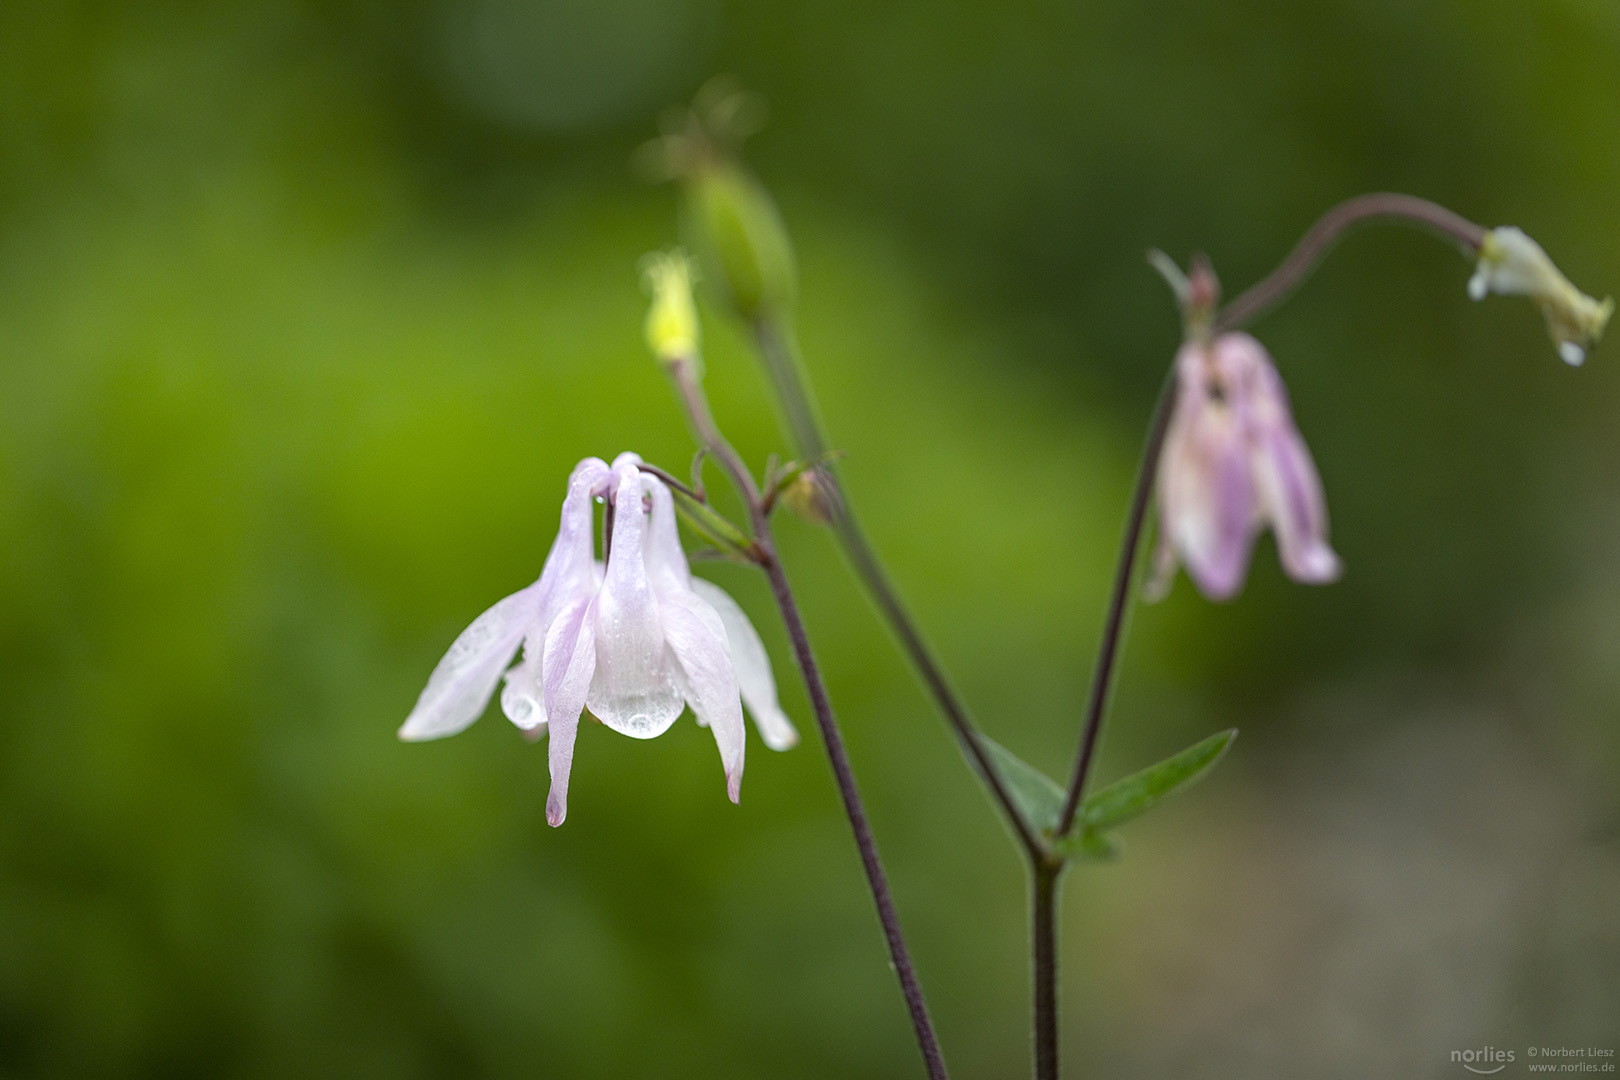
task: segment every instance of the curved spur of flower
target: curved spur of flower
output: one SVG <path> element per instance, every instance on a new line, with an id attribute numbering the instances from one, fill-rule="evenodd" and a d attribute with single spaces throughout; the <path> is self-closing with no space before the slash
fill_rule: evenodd
<path id="1" fill-rule="evenodd" d="M 1154 580 L 1148 586 L 1149 599 L 1160 598 L 1169 590 L 1179 559 L 1201 592 L 1213 600 L 1234 597 L 1244 584 L 1255 538 L 1267 524 L 1275 531 L 1282 568 L 1296 581 L 1325 584 L 1338 578 L 1342 564 L 1329 545 L 1325 499 L 1315 465 L 1293 420 L 1285 389 L 1265 349 L 1247 333 L 1227 333 L 1210 342 L 1188 341 L 1176 354 L 1177 400 L 1161 455 L 1157 483 L 1160 523 Z"/>
<path id="2" fill-rule="evenodd" d="M 712 584 L 693 578 L 678 539 L 671 495 L 660 481 L 639 471 L 640 458 L 627 452 L 609 466 L 594 457 L 579 463 L 571 477 L 559 531 L 538 582 L 492 607 L 462 634 L 438 667 L 399 735 L 408 741 L 455 734 L 478 718 L 504 671 L 503 712 L 534 739 L 548 732 L 551 791 L 547 801 L 547 821 L 556 826 L 566 818 L 567 792 L 579 719 L 586 708 L 608 727 L 636 738 L 653 738 L 667 730 L 687 704 L 717 739 L 731 800 L 738 801 L 745 749 L 742 701 L 746 701 L 768 747 L 785 750 L 798 736 L 779 708 L 767 656 L 755 630 L 729 596 Z M 593 560 L 593 497 L 613 500 L 614 515 L 606 567 Z M 524 661 L 506 671 L 521 643 Z"/>
<path id="3" fill-rule="evenodd" d="M 1529 296 L 1543 311 L 1550 334 L 1563 360 L 1572 366 L 1583 364 L 1587 348 L 1598 342 L 1615 307 L 1612 298 L 1600 302 L 1580 291 L 1561 273 L 1541 246 L 1517 227 L 1507 226 L 1490 230 L 1481 245 L 1476 270 L 1468 284 L 1468 295 L 1477 302 L 1490 293 Z"/>

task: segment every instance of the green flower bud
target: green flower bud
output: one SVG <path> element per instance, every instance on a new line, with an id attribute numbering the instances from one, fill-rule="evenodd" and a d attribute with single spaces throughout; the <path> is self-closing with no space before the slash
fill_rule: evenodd
<path id="1" fill-rule="evenodd" d="M 717 299 L 746 321 L 787 313 L 796 293 L 796 267 L 790 239 L 774 202 L 759 181 L 733 160 L 721 158 L 702 162 L 684 178 L 682 206 L 683 229 L 703 271 L 702 279 L 717 295 Z"/>
<path id="2" fill-rule="evenodd" d="M 682 229 L 685 242 L 694 255 L 704 283 L 716 300 L 747 321 L 787 315 L 796 293 L 796 264 L 787 230 L 770 195 L 741 162 L 740 151 L 743 140 L 763 124 L 764 102 L 726 77 L 717 77 L 700 90 L 690 108 L 674 110 L 663 119 L 664 133 L 638 151 L 637 162 L 651 179 L 680 181 Z"/>

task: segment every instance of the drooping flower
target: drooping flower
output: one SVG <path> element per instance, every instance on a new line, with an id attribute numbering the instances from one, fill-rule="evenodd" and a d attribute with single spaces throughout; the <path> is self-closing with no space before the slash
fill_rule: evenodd
<path id="1" fill-rule="evenodd" d="M 1273 527 L 1283 568 L 1296 582 L 1327 583 L 1340 576 L 1341 562 L 1329 545 L 1325 500 L 1315 465 L 1295 425 L 1284 386 L 1264 348 L 1250 335 L 1234 332 L 1208 339 L 1196 337 L 1182 345 L 1176 357 L 1177 398 L 1157 470 L 1159 533 L 1155 576 L 1148 589 L 1151 599 L 1166 594 L 1180 560 L 1199 589 L 1210 599 L 1229 599 L 1242 588 L 1256 537 L 1267 524 Z"/>
<path id="2" fill-rule="evenodd" d="M 554 826 L 563 822 L 578 722 L 585 709 L 610 728 L 636 738 L 653 738 L 667 730 L 687 705 L 715 736 L 733 803 L 739 798 L 745 748 L 742 703 L 746 703 L 767 746 L 782 750 L 797 744 L 797 733 L 779 707 L 769 661 L 761 640 L 738 605 L 718 587 L 692 576 L 678 537 L 671 495 L 661 481 L 639 471 L 640 457 L 626 452 L 610 466 L 595 457 L 583 460 L 571 474 L 558 534 L 537 581 L 483 612 L 451 645 L 398 734 L 408 742 L 457 734 L 478 719 L 504 673 L 503 712 L 533 738 L 549 732 L 550 791 L 546 818 Z M 602 498 L 612 510 L 605 540 L 606 564 L 594 560 L 593 499 Z M 521 645 L 523 661 L 508 670 Z"/>
<path id="3" fill-rule="evenodd" d="M 1543 311 L 1551 338 L 1565 362 L 1576 367 L 1584 362 L 1587 348 L 1599 340 L 1615 306 L 1612 298 L 1600 302 L 1578 290 L 1557 268 L 1543 248 L 1520 229 L 1508 225 L 1489 231 L 1481 245 L 1476 270 L 1468 284 L 1468 293 L 1476 302 L 1491 293 L 1529 296 Z"/>

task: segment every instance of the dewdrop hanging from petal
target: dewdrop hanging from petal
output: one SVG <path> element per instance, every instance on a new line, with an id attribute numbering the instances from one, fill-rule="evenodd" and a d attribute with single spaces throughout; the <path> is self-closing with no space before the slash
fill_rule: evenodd
<path id="1" fill-rule="evenodd" d="M 735 602 L 716 586 L 692 577 L 678 538 L 670 493 L 658 479 L 640 472 L 640 457 L 626 452 L 609 465 L 594 457 L 580 462 L 571 475 L 557 535 L 538 581 L 485 611 L 454 641 L 398 734 L 409 742 L 458 734 L 478 718 L 504 674 L 501 702 L 508 719 L 534 737 L 549 733 L 550 790 L 546 818 L 554 827 L 564 821 L 578 722 L 586 708 L 607 727 L 645 740 L 664 733 L 687 706 L 715 736 L 732 801 L 739 801 L 745 749 L 742 707 L 745 702 L 768 747 L 783 750 L 797 743 L 797 733 L 778 706 L 769 661 L 756 632 Z M 593 500 L 600 497 L 612 508 L 605 566 L 593 558 Z M 510 666 L 521 646 L 522 663 Z"/>
<path id="2" fill-rule="evenodd" d="M 1469 296 L 1478 302 L 1491 293 L 1529 296 L 1543 312 L 1550 334 L 1563 360 L 1574 367 L 1583 363 L 1588 349 L 1599 341 L 1615 306 L 1611 298 L 1600 302 L 1580 291 L 1560 272 L 1539 244 L 1517 227 L 1507 226 L 1489 231 L 1480 246 L 1476 270 L 1468 285 Z"/>
<path id="3" fill-rule="evenodd" d="M 1206 597 L 1223 601 L 1242 590 L 1257 535 L 1269 524 L 1275 534 L 1282 567 L 1292 579 L 1307 583 L 1329 583 L 1341 575 L 1341 562 L 1328 543 L 1327 507 L 1316 467 L 1292 417 L 1286 391 L 1264 347 L 1249 334 L 1233 332 L 1212 336 L 1209 329 L 1218 299 L 1218 285 L 1210 268 L 1198 262 L 1190 276 L 1165 270 L 1166 259 L 1155 261 L 1185 305 L 1189 332 L 1175 359 L 1176 398 L 1157 470 L 1159 534 L 1150 599 L 1164 596 L 1180 563 Z"/>

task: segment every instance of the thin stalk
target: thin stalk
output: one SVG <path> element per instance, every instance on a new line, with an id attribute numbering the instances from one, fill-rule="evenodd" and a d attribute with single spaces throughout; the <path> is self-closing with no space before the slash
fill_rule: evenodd
<path id="1" fill-rule="evenodd" d="M 1159 460 L 1176 397 L 1175 371 L 1173 366 L 1162 384 L 1146 438 L 1116 565 L 1113 586 L 1091 684 L 1077 756 L 1055 834 L 1064 837 L 1071 828 L 1096 751 L 1121 646 L 1141 536 L 1146 523 Z"/>
<path id="2" fill-rule="evenodd" d="M 751 522 L 757 527 L 765 519 L 758 513 L 763 501 L 759 489 L 741 457 L 719 430 L 697 378 L 693 365 L 687 360 L 675 360 L 666 365 L 682 407 L 702 445 L 716 461 L 742 496 L 749 510 Z"/>
<path id="3" fill-rule="evenodd" d="M 767 555 L 763 565 L 806 686 L 844 807 L 856 840 L 864 870 L 877 907 L 882 928 L 930 1080 L 946 1080 L 947 1072 L 928 1009 L 902 934 L 900 923 L 836 718 L 796 604 L 781 564 L 772 553 Z M 769 551 L 769 537 L 757 538 Z"/>
<path id="4" fill-rule="evenodd" d="M 1034 867 L 1031 885 L 1032 905 L 1032 937 L 1034 1074 L 1037 1080 L 1057 1080 L 1059 1073 L 1057 990 L 1056 906 L 1058 883 L 1064 866 L 1042 863 Z"/>
<path id="5" fill-rule="evenodd" d="M 746 504 L 757 553 L 756 562 L 764 570 L 788 634 L 806 688 L 879 917 L 880 924 L 930 1080 L 949 1080 L 942 1053 L 909 951 L 841 733 L 786 574 L 776 556 L 766 508 L 760 491 L 739 455 L 718 429 L 691 364 L 678 359 L 667 366 L 682 406 L 699 439 L 731 479 Z"/>
<path id="6" fill-rule="evenodd" d="M 1332 208 L 1315 223 L 1273 273 L 1237 297 L 1216 317 L 1215 330 L 1220 333 L 1246 324 L 1284 298 L 1303 281 L 1334 242 L 1350 227 L 1374 219 L 1385 219 L 1415 225 L 1450 238 L 1477 254 L 1488 230 L 1437 204 L 1417 197 L 1395 193 L 1373 193 L 1352 198 Z"/>
<path id="7" fill-rule="evenodd" d="M 955 691 L 903 603 L 861 527 L 835 470 L 829 463 L 823 471 L 834 486 L 840 510 L 833 524 L 834 532 L 852 566 L 945 717 L 975 772 L 981 777 L 1033 865 L 1047 861 L 1049 849 L 1017 809 L 990 762 L 967 707 Z M 787 337 L 778 323 L 763 318 L 754 323 L 755 342 L 786 419 L 797 453 L 806 460 L 821 460 L 828 450 L 813 404 Z"/>

